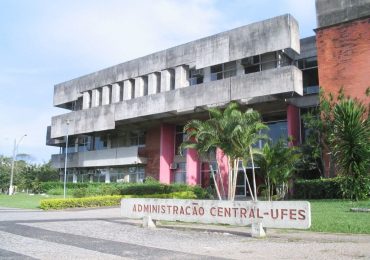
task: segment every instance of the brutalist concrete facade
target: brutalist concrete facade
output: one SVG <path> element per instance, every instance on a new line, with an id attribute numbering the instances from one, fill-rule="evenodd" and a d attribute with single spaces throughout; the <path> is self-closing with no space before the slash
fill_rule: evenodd
<path id="1" fill-rule="evenodd" d="M 261 112 L 264 120 L 275 132 L 270 133 L 273 138 L 293 136 L 295 144 L 301 141 L 300 117 L 301 109 L 317 105 L 318 81 L 310 79 L 317 74 L 315 38 L 311 37 L 300 40 L 299 35 L 298 23 L 292 16 L 287 14 L 217 34 L 152 54 L 130 61 L 59 84 L 54 87 L 54 106 L 70 109 L 68 113 L 52 118 L 47 139 L 47 144 L 61 146 L 61 153 L 52 157 L 53 166 L 64 169 L 65 149 L 65 137 L 67 133 L 67 121 L 69 139 L 67 168 L 74 181 L 140 181 L 145 177 L 151 176 L 164 182 L 183 182 L 205 186 L 209 183 L 209 169 L 195 151 L 189 150 L 182 157 L 176 149 L 183 139 L 182 126 L 189 120 L 195 118 L 204 119 L 207 115 L 206 109 L 210 107 L 223 107 L 231 101 L 237 101 L 244 108 L 251 107 Z M 239 193 L 245 195 L 245 187 L 241 184 Z"/>

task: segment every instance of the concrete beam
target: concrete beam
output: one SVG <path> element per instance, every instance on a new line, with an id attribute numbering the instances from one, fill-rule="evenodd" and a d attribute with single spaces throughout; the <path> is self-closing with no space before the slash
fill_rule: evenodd
<path id="1" fill-rule="evenodd" d="M 189 86 L 189 79 L 188 81 L 189 75 L 189 66 L 183 65 L 181 66 L 177 66 L 175 69 L 175 89 L 177 89 Z"/>

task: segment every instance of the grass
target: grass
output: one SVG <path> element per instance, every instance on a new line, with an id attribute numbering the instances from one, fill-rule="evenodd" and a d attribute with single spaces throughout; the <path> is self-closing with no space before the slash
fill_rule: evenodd
<path id="1" fill-rule="evenodd" d="M 370 208 L 370 200 L 361 201 L 357 202 L 353 202 L 345 200 L 310 200 L 311 206 L 312 225 L 310 231 L 320 232 L 341 233 L 366 234 L 370 234 L 370 213 L 366 212 L 351 212 L 349 208 Z"/>
<path id="2" fill-rule="evenodd" d="M 370 213 L 364 212 L 351 212 L 349 208 L 370 208 L 370 200 L 367 200 L 358 202 L 354 202 L 343 200 L 310 200 L 311 205 L 312 225 L 309 231 L 320 232 L 339 233 L 370 234 Z M 29 209 L 37 209 L 40 205 L 40 200 L 47 198 L 62 198 L 62 195 L 50 195 L 46 196 L 38 195 L 30 195 L 23 193 L 19 193 L 11 196 L 0 194 L 0 207 L 22 208 Z"/>
<path id="3" fill-rule="evenodd" d="M 38 209 L 40 205 L 40 200 L 48 198 L 60 198 L 64 196 L 57 196 L 49 195 L 45 196 L 41 195 L 31 195 L 24 193 L 18 193 L 16 194 L 11 196 L 3 194 L 0 194 L 0 207 L 20 208 L 27 209 Z"/>

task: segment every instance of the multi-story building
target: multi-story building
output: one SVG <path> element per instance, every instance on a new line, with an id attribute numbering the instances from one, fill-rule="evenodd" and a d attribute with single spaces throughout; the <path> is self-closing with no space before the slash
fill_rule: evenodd
<path id="1" fill-rule="evenodd" d="M 204 38 L 139 58 L 56 85 L 54 89 L 54 106 L 69 109 L 69 113 L 53 117 L 51 127 L 48 127 L 47 144 L 60 147 L 60 153 L 52 156 L 53 167 L 63 169 L 67 152 L 67 167 L 70 178 L 74 181 L 103 181 L 107 182 L 124 181 L 133 182 L 142 181 L 146 176 L 151 176 L 165 183 L 180 182 L 205 186 L 209 184 L 209 164 L 198 157 L 197 152 L 189 148 L 183 155 L 179 154 L 178 148 L 184 138 L 183 125 L 191 119 L 197 118 L 202 119 L 207 118 L 207 107 L 223 107 L 231 101 L 236 101 L 244 108 L 251 107 L 259 111 L 270 129 L 269 134 L 272 139 L 292 136 L 296 145 L 304 138 L 304 130 L 301 126 L 300 115 L 318 104 L 319 77 L 318 72 L 316 40 L 315 36 L 299 40 L 298 22 L 290 15 L 283 15 Z M 246 195 L 245 180 L 239 180 L 237 191 L 239 195 Z M 319 27 L 318 40 L 322 41 Z M 69 136 L 67 148 L 65 136 Z"/>

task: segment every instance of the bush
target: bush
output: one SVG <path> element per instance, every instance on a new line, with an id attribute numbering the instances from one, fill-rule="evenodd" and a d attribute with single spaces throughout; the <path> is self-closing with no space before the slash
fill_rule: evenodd
<path id="1" fill-rule="evenodd" d="M 343 194 L 341 191 L 341 186 L 343 182 L 343 178 L 338 177 L 334 178 L 325 179 L 303 180 L 297 180 L 294 182 L 293 195 L 293 199 L 335 199 L 342 198 Z"/>
<path id="2" fill-rule="evenodd" d="M 198 197 L 191 191 L 183 191 L 179 192 L 175 192 L 166 194 L 150 194 L 142 195 L 108 196 L 101 196 L 80 198 L 58 199 L 47 199 L 41 200 L 40 204 L 40 208 L 46 210 L 54 209 L 77 208 L 97 207 L 108 206 L 115 206 L 120 205 L 121 198 L 149 198 L 172 199 L 195 199 Z M 84 188 L 77 189 L 82 191 Z"/>
<path id="3" fill-rule="evenodd" d="M 72 208 L 81 207 L 85 208 L 88 207 L 114 206 L 119 205 L 121 200 L 121 196 L 100 196 L 98 197 L 75 198 L 65 199 L 47 199 L 41 200 L 40 204 L 40 208 L 45 210 L 56 209 Z"/>

